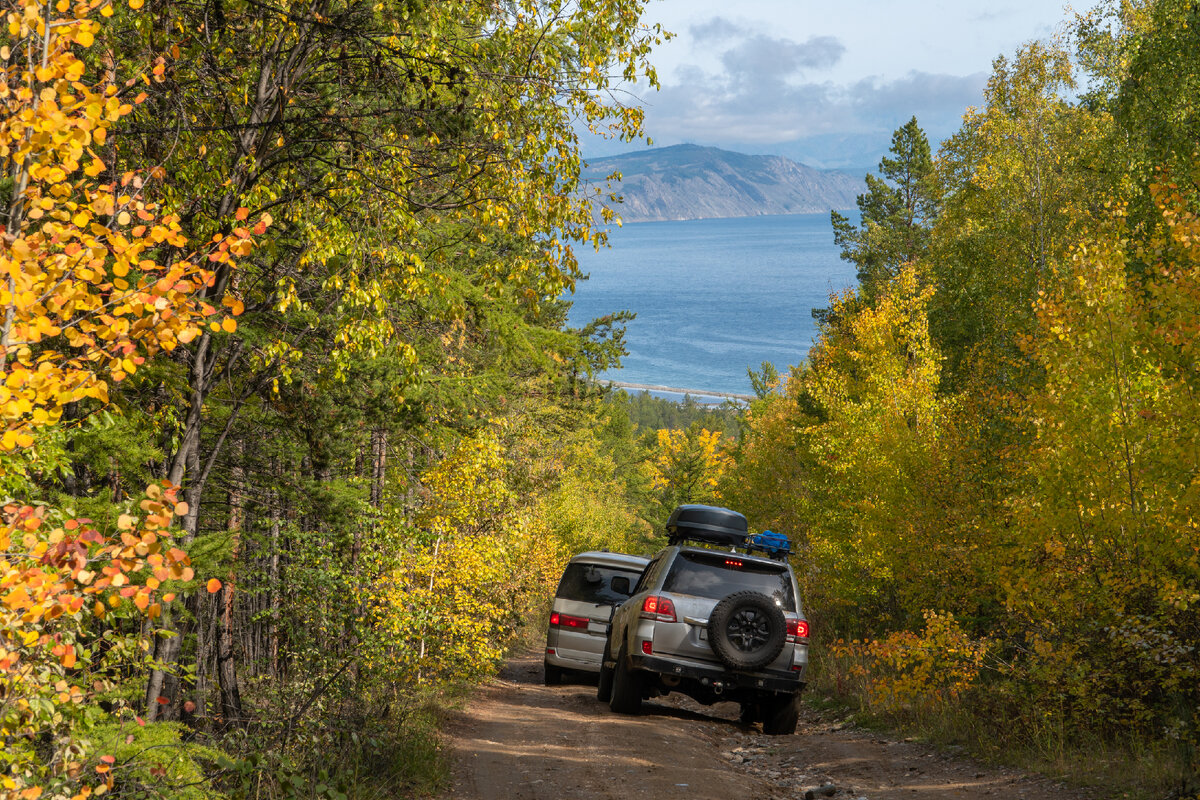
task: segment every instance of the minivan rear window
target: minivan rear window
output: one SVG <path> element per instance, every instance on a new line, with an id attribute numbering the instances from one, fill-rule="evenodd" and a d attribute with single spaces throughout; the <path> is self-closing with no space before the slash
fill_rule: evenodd
<path id="1" fill-rule="evenodd" d="M 737 591 L 752 590 L 774 598 L 786 612 L 796 610 L 791 580 L 784 566 L 744 559 L 735 554 L 681 552 L 675 560 L 662 586 L 663 591 L 715 599 L 720 599 Z"/>
<path id="2" fill-rule="evenodd" d="M 576 601 L 614 605 L 623 602 L 629 595 L 615 591 L 612 586 L 612 578 L 620 576 L 627 577 L 631 588 L 637 581 L 642 572 L 584 563 L 572 563 L 565 569 L 556 593 L 557 597 Z"/>

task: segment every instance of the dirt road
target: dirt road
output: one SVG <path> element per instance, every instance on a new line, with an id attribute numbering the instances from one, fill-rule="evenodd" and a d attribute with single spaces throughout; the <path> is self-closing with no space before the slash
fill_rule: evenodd
<path id="1" fill-rule="evenodd" d="M 795 736 L 771 737 L 737 721 L 737 705 L 721 704 L 706 708 L 678 695 L 646 702 L 642 717 L 617 716 L 595 699 L 595 685 L 542 686 L 541 656 L 531 655 L 511 660 L 499 678 L 477 693 L 449 727 L 455 754 L 454 785 L 446 797 L 455 800 L 628 800 L 635 798 L 706 800 L 777 800 L 803 798 L 807 790 L 833 784 L 833 800 L 1081 800 L 1100 796 L 1069 789 L 1044 778 L 979 765 L 965 759 L 942 755 L 917 743 L 889 741 L 873 733 L 804 717 Z"/>

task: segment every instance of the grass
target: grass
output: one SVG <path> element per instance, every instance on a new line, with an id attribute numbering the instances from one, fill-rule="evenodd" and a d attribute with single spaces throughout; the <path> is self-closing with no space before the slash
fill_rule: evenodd
<path id="1" fill-rule="evenodd" d="M 822 717 L 846 719 L 868 729 L 925 742 L 941 749 L 968 754 L 982 762 L 1020 768 L 1052 777 L 1074 786 L 1104 788 L 1106 796 L 1136 800 L 1163 800 L 1167 798 L 1195 800 L 1194 789 L 1183 789 L 1196 776 L 1189 776 L 1185 751 L 1172 741 L 1131 735 L 1120 739 L 1068 723 L 1060 714 L 1041 715 L 997 701 L 983 685 L 949 703 L 934 699 L 900 709 L 885 709 L 873 704 L 864 680 L 851 677 L 845 663 L 833 663 L 834 657 L 825 653 L 820 663 L 814 664 L 805 698 L 806 708 Z"/>
<path id="2" fill-rule="evenodd" d="M 399 798 L 431 797 L 450 788 L 452 762 L 445 744 L 444 730 L 452 712 L 462 708 L 478 683 L 464 681 L 422 690 L 409 697 L 397 720 L 386 726 L 353 763 L 353 787 L 348 796 L 354 800 L 395 800 Z M 544 646 L 546 611 L 540 624 L 526 625 L 509 645 L 509 654 L 517 654 Z"/>

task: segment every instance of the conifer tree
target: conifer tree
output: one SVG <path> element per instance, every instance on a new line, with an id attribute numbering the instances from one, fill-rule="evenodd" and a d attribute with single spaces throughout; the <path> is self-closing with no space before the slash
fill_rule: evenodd
<path id="1" fill-rule="evenodd" d="M 928 140 L 915 116 L 893 133 L 889 156 L 884 156 L 879 163 L 879 175 L 867 174 L 866 179 L 868 192 L 856 198 L 862 221 L 857 228 L 848 219 L 834 210 L 831 214 L 836 243 L 842 248 L 841 257 L 856 264 L 861 297 L 868 303 L 873 302 L 882 286 L 899 272 L 900 266 L 916 259 L 926 252 L 930 228 L 938 211 L 930 180 L 933 164 Z"/>

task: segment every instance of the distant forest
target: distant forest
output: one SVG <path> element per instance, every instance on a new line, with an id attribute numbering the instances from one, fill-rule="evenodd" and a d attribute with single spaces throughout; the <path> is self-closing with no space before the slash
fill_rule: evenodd
<path id="1" fill-rule="evenodd" d="M 683 401 L 674 401 L 654 396 L 647 391 L 631 394 L 623 390 L 616 390 L 608 397 L 611 403 L 625 409 L 632 423 L 636 425 L 639 432 L 653 432 L 660 429 L 675 430 L 684 430 L 698 423 L 707 430 L 719 432 L 732 440 L 739 436 L 743 408 L 730 400 L 717 406 L 702 404 L 690 395 L 685 395 Z"/>

